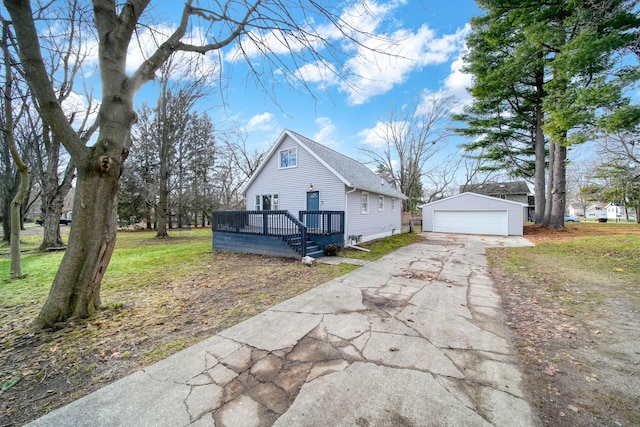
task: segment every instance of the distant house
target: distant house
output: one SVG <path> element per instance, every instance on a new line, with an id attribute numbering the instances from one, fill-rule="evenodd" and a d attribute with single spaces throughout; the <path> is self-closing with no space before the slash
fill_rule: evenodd
<path id="1" fill-rule="evenodd" d="M 588 202 L 584 206 L 581 204 L 573 203 L 569 205 L 568 210 L 569 215 L 578 217 L 593 218 L 598 218 L 605 215 L 606 210 L 603 203 L 597 202 Z"/>
<path id="2" fill-rule="evenodd" d="M 605 206 L 607 218 L 610 220 L 618 220 L 626 216 L 625 207 L 619 203 L 611 202 L 613 203 L 609 203 Z"/>
<path id="3" fill-rule="evenodd" d="M 473 184 L 460 187 L 460 192 L 470 192 L 498 198 L 504 200 L 512 201 L 526 205 L 524 208 L 524 218 L 533 221 L 534 217 L 534 197 L 528 184 L 524 181 L 517 181 L 513 182 L 501 182 L 495 183 Z"/>
<path id="4" fill-rule="evenodd" d="M 322 236 L 332 234 L 332 242 L 340 245 L 360 243 L 400 233 L 402 202 L 406 197 L 397 188 L 383 179 L 363 164 L 299 134 L 285 129 L 241 192 L 246 198 L 249 215 L 261 215 L 265 223 L 262 234 L 273 233 L 274 228 L 265 222 L 275 222 L 274 214 L 296 217 L 306 228 L 305 233 L 320 249 L 330 241 Z M 343 223 L 340 236 L 336 239 L 338 216 Z M 228 227 L 238 230 L 248 229 L 247 220 L 241 220 L 243 226 Z M 226 223 L 219 223 L 218 231 L 225 232 L 224 227 Z M 327 221 L 331 221 L 332 230 L 326 230 Z M 272 216 L 267 220 L 265 215 L 271 212 Z M 229 245 L 223 250 L 234 250 Z M 214 250 L 216 245 L 214 236 Z"/>

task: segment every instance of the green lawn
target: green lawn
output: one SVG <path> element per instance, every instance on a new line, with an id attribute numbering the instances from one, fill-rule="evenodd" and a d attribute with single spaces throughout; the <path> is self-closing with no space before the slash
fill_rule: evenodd
<path id="1" fill-rule="evenodd" d="M 103 280 L 102 295 L 107 297 L 112 291 L 142 288 L 160 283 L 168 277 L 180 277 L 202 262 L 204 257 L 211 253 L 211 229 L 195 229 L 188 234 L 184 232 L 169 232 L 173 237 L 166 239 L 155 239 L 155 232 L 118 232 L 116 246 L 110 264 Z M 41 239 L 40 236 L 25 235 L 21 240 L 24 244 L 21 249 L 29 251 L 22 254 L 22 268 L 25 278 L 18 280 L 9 280 L 10 264 L 7 247 L 0 259 L 0 300 L 2 305 L 9 306 L 29 304 L 35 301 L 43 302 L 47 295 L 54 277 L 64 253 L 60 251 L 43 253 L 36 251 Z"/>
<path id="2" fill-rule="evenodd" d="M 546 270 L 550 265 L 565 268 L 569 270 L 577 270 L 596 276 L 603 276 L 616 280 L 637 283 L 640 272 L 640 234 L 585 237 L 581 237 L 563 241 L 553 241 L 540 243 L 533 247 L 494 250 L 505 255 L 499 258 L 493 258 L 494 264 L 498 264 L 516 274 L 522 274 L 523 269 L 528 274 L 533 274 L 540 269 Z"/>

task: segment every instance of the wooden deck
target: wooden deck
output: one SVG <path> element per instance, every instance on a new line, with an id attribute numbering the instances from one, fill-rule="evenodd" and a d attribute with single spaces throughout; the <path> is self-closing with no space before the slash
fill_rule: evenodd
<path id="1" fill-rule="evenodd" d="M 300 211 L 297 219 L 288 211 L 280 210 L 278 211 L 214 211 L 212 215 L 213 250 L 232 252 L 252 253 L 287 257 L 322 256 L 324 247 L 329 244 L 336 244 L 343 247 L 344 233 L 344 211 Z"/>

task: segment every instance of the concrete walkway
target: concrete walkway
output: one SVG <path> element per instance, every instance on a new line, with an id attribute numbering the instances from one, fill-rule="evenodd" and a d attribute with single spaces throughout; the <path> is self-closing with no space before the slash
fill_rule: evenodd
<path id="1" fill-rule="evenodd" d="M 254 426 L 534 426 L 539 424 L 523 394 L 522 379 L 497 295 L 488 276 L 484 249 L 489 246 L 519 246 L 531 244 L 524 238 L 452 235 L 428 233 L 426 241 L 402 249 L 278 305 L 265 312 L 36 420 L 33 426 L 227 426 L 231 427 Z"/>

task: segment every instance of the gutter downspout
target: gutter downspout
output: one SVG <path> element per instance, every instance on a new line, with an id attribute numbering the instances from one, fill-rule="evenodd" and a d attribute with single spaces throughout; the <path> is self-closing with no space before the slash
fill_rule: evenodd
<path id="1" fill-rule="evenodd" d="M 357 187 L 354 185 L 352 190 L 346 192 L 345 195 L 345 236 L 349 235 L 347 230 L 348 224 L 348 195 L 356 191 Z M 344 238 L 344 247 L 354 248 L 355 249 L 367 252 L 370 252 L 370 250 L 356 246 L 346 243 L 349 240 L 346 238 Z"/>

